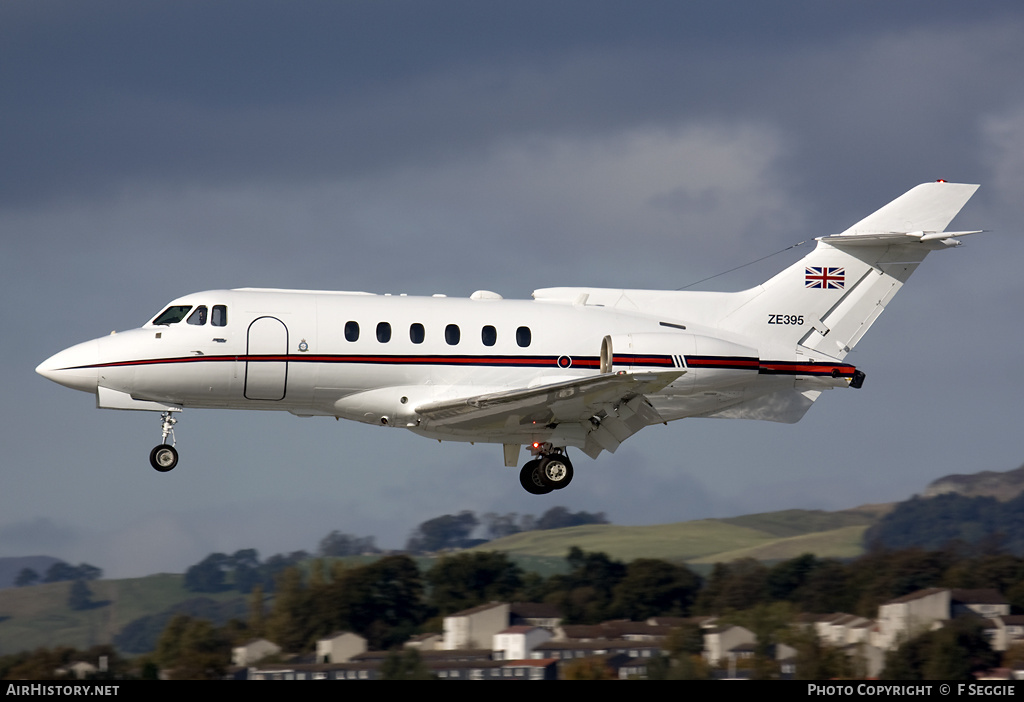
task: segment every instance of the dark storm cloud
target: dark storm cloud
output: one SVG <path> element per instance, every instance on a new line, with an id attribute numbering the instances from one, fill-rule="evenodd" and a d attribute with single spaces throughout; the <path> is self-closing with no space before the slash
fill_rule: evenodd
<path id="1" fill-rule="evenodd" d="M 810 102 L 833 104 L 837 118 L 826 131 L 807 123 L 809 155 L 826 157 L 831 167 L 851 156 L 843 147 L 821 148 L 852 128 L 851 119 L 868 114 L 856 128 L 864 129 L 920 112 L 915 88 L 929 76 L 910 73 L 897 99 L 876 105 L 833 90 L 855 68 L 842 62 L 861 48 L 852 37 L 912 34 L 911 26 L 947 27 L 962 19 L 952 4 L 927 4 L 928 12 L 868 4 L 851 13 L 813 3 L 788 5 L 785 14 L 757 2 L 739 10 L 719 4 L 584 2 L 495 4 L 474 2 L 216 3 L 68 3 L 7 3 L 0 10 L 0 73 L 4 90 L 4 128 L 0 134 L 0 203 L 25 203 L 44 198 L 109 191 L 136 182 L 296 181 L 328 178 L 475 153 L 502 139 L 539 133 L 577 135 L 634 124 L 670 124 L 686 119 L 714 119 L 741 112 L 758 119 L 801 118 Z M 909 49 L 942 54 L 949 47 L 913 46 Z M 972 22 L 985 23 L 984 10 L 971 12 Z"/>

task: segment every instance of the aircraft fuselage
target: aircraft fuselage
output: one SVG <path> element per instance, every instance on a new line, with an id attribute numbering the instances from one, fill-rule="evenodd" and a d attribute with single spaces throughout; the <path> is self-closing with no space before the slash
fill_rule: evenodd
<path id="1" fill-rule="evenodd" d="M 847 384 L 854 368 L 832 361 L 804 363 L 788 372 L 772 372 L 751 340 L 688 322 L 685 318 L 625 312 L 600 305 L 562 301 L 506 300 L 480 293 L 474 298 L 420 297 L 324 292 L 238 289 L 207 291 L 178 298 L 167 309 L 183 308 L 180 319 L 113 334 L 69 348 L 40 365 L 40 373 L 76 389 L 98 393 L 100 406 L 129 409 L 136 403 L 156 403 L 170 407 L 284 410 L 300 416 L 333 416 L 379 425 L 407 428 L 437 438 L 514 443 L 545 441 L 558 445 L 579 445 L 583 439 L 573 427 L 561 437 L 556 426 L 505 426 L 485 432 L 447 429 L 417 416 L 416 408 L 424 403 L 539 386 L 612 371 L 675 370 L 686 371 L 649 399 L 663 422 L 711 412 L 762 395 L 793 387 L 798 377 L 818 388 Z M 602 369 L 602 348 L 611 345 L 612 364 Z"/>

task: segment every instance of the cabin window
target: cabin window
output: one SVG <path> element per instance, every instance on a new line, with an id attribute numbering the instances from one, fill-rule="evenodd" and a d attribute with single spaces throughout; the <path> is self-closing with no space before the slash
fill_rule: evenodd
<path id="1" fill-rule="evenodd" d="M 199 326 L 206 324 L 208 311 L 206 306 L 198 306 L 187 319 L 187 324 Z"/>
<path id="2" fill-rule="evenodd" d="M 354 321 L 348 321 L 345 325 L 344 331 L 346 340 L 350 342 L 354 342 L 358 340 L 359 336 L 359 324 Z"/>
<path id="3" fill-rule="evenodd" d="M 423 325 L 419 323 L 414 323 L 410 325 L 410 340 L 415 344 L 422 344 L 425 338 L 425 330 Z"/>
<path id="4" fill-rule="evenodd" d="M 225 305 L 214 305 L 212 309 L 211 322 L 212 326 L 222 327 L 227 325 L 227 313 Z"/>
<path id="5" fill-rule="evenodd" d="M 155 325 L 168 325 L 180 322 L 193 307 L 190 305 L 179 305 L 170 307 L 158 316 L 153 323 Z"/>
<path id="6" fill-rule="evenodd" d="M 391 338 L 391 325 L 387 322 L 379 322 L 376 328 L 376 335 L 378 342 L 383 343 L 389 342 Z"/>
<path id="7" fill-rule="evenodd" d="M 524 326 L 518 328 L 516 332 L 516 340 L 519 347 L 527 347 L 531 344 L 532 336 L 530 329 Z"/>
<path id="8" fill-rule="evenodd" d="M 445 327 L 445 340 L 450 345 L 456 345 L 459 343 L 461 335 L 458 325 L 450 324 Z"/>
<path id="9" fill-rule="evenodd" d="M 487 325 L 482 328 L 481 336 L 483 344 L 486 346 L 495 346 L 497 335 L 495 327 Z"/>

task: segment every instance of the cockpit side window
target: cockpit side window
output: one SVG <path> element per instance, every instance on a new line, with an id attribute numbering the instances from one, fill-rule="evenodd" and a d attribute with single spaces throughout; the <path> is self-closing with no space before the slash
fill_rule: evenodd
<path id="1" fill-rule="evenodd" d="M 180 322 L 193 307 L 190 305 L 176 305 L 168 308 L 153 321 L 153 325 L 170 325 Z"/>
<path id="2" fill-rule="evenodd" d="M 227 325 L 227 311 L 225 305 L 214 305 L 212 309 L 211 322 L 212 326 L 222 327 Z"/>
<path id="3" fill-rule="evenodd" d="M 187 324 L 199 326 L 206 324 L 208 311 L 206 306 L 198 306 L 187 319 Z"/>

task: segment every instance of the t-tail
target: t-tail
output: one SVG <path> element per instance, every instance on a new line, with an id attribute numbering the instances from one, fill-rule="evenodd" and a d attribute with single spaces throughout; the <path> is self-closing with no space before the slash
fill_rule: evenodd
<path id="1" fill-rule="evenodd" d="M 762 340 L 762 355 L 797 360 L 802 356 L 823 354 L 841 361 L 858 342 L 930 251 L 961 245 L 958 237 L 979 232 L 944 230 L 980 186 L 939 181 L 918 185 L 840 234 L 819 237 L 813 252 L 758 287 L 737 294 L 736 304 L 720 318 L 719 327 Z"/>

